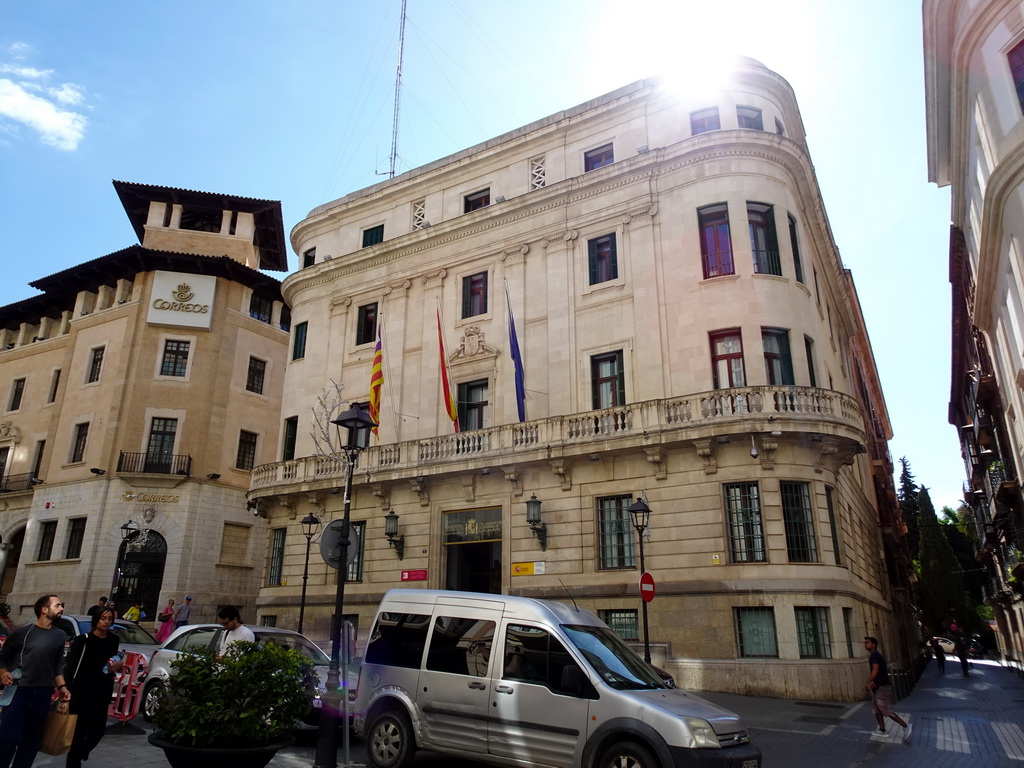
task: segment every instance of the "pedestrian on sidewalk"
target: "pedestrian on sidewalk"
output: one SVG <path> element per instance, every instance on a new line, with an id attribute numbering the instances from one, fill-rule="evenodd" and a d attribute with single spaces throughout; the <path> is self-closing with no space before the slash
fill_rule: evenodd
<path id="1" fill-rule="evenodd" d="M 933 637 L 931 641 L 931 645 L 936 661 L 939 674 L 944 676 L 945 672 L 946 655 L 938 641 L 938 638 Z"/>
<path id="2" fill-rule="evenodd" d="M 114 620 L 112 609 L 104 608 L 95 613 L 92 618 L 92 629 L 88 634 L 76 636 L 67 658 L 68 684 L 72 693 L 71 713 L 78 716 L 71 747 L 66 757 L 66 768 L 81 768 L 83 760 L 87 760 L 104 735 L 107 722 L 107 713 L 112 697 L 115 676 L 123 665 L 123 660 L 111 661 L 118 651 L 120 638 L 109 630 Z"/>
<path id="3" fill-rule="evenodd" d="M 174 616 L 175 614 L 175 600 L 172 598 L 168 600 L 168 605 L 162 610 L 158 616 L 159 627 L 155 637 L 157 641 L 161 644 L 166 641 L 175 628 Z"/>
<path id="4" fill-rule="evenodd" d="M 58 689 L 62 703 L 72 698 L 64 679 L 64 643 L 67 636 L 62 629 L 54 626 L 64 613 L 64 604 L 57 595 L 44 595 L 36 600 L 33 606 L 37 621 L 17 628 L 8 638 L 0 652 L 0 683 L 6 686 L 14 683 L 13 671 L 20 671 L 20 680 L 13 698 L 5 708 L 0 723 L 0 768 L 9 768 L 13 763 L 16 768 L 28 768 L 33 764 L 42 739 L 54 689 Z"/>
<path id="5" fill-rule="evenodd" d="M 963 676 L 969 676 L 968 645 L 963 635 L 960 635 L 955 644 L 954 650 L 959 659 L 962 669 Z"/>
<path id="6" fill-rule="evenodd" d="M 176 628 L 184 626 L 190 623 L 189 619 L 192 608 L 192 595 L 187 595 L 183 604 L 179 605 L 174 614 L 174 622 Z"/>
<path id="7" fill-rule="evenodd" d="M 905 739 L 910 739 L 911 727 L 891 709 L 892 689 L 885 657 L 877 650 L 878 642 L 876 638 L 868 636 L 864 638 L 865 647 L 869 654 L 869 675 L 866 687 L 872 695 L 873 710 L 879 727 L 879 733 L 886 734 L 885 717 L 889 718 L 905 729 Z"/>

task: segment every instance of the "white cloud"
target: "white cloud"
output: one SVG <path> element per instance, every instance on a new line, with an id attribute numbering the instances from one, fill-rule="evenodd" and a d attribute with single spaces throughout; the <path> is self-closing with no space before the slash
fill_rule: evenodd
<path id="1" fill-rule="evenodd" d="M 29 67 L 23 67 L 7 64 L 0 64 L 0 73 L 13 75 L 20 78 L 31 79 L 44 79 L 50 76 L 54 70 L 41 70 Z"/>
<path id="2" fill-rule="evenodd" d="M 61 104 L 70 105 L 78 105 L 84 101 L 84 95 L 78 85 L 70 83 L 64 83 L 56 88 L 49 89 L 49 94 Z"/>
<path id="3" fill-rule="evenodd" d="M 75 150 L 82 139 L 87 121 L 85 116 L 72 111 L 61 109 L 54 103 L 29 91 L 20 84 L 5 78 L 0 78 L 0 116 L 24 124 L 38 132 L 43 143 L 65 150 Z M 81 94 L 72 87 L 75 93 Z"/>
<path id="4" fill-rule="evenodd" d="M 15 58 L 19 59 L 23 58 L 32 50 L 32 46 L 28 44 L 18 42 L 20 43 L 12 43 L 8 48 L 9 54 Z"/>

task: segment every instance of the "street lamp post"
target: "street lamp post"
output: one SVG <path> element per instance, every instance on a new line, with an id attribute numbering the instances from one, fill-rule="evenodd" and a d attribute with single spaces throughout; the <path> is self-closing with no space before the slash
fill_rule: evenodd
<path id="1" fill-rule="evenodd" d="M 360 453 L 368 443 L 370 430 L 377 425 L 366 412 L 353 403 L 349 409 L 330 422 L 348 430 L 347 440 L 340 450 L 345 456 L 348 467 L 344 491 L 344 509 L 341 533 L 338 545 L 341 549 L 334 613 L 331 626 L 332 638 L 332 650 L 327 682 L 327 689 L 318 729 L 317 747 L 313 768 L 337 768 L 337 729 L 342 702 L 340 671 L 344 597 L 347 574 L 347 550 L 349 537 L 351 496 L 353 475 Z"/>
<path id="2" fill-rule="evenodd" d="M 127 523 L 123 524 L 120 529 L 124 545 L 119 551 L 119 560 L 115 563 L 115 567 L 110 594 L 110 600 L 116 602 L 122 598 L 115 594 L 119 586 L 121 578 L 121 571 L 120 564 L 124 554 L 127 550 L 127 542 L 130 542 L 140 534 L 140 528 L 133 520 L 129 519 Z"/>
<path id="3" fill-rule="evenodd" d="M 309 513 L 301 522 L 303 533 L 306 539 L 306 544 L 304 568 L 300 604 L 300 610 L 298 622 L 298 632 L 302 634 L 304 623 L 304 612 L 306 600 L 309 562 L 311 540 L 319 529 L 320 521 L 314 514 Z"/>
<path id="4" fill-rule="evenodd" d="M 644 534 L 648 527 L 651 511 L 649 507 L 641 498 L 637 498 L 635 502 L 627 509 L 633 517 L 634 526 L 638 534 L 638 540 L 641 576 L 646 573 L 644 553 Z M 642 610 L 644 654 L 644 660 L 650 665 L 651 659 L 649 640 L 648 613 L 647 601 L 643 599 L 641 604 Z"/>

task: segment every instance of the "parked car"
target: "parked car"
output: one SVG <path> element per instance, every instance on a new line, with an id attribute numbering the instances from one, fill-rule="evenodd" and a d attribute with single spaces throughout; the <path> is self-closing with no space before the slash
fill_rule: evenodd
<path id="1" fill-rule="evenodd" d="M 134 623 L 117 619 L 109 630 L 119 638 L 121 651 L 140 653 L 148 659 L 160 646 L 160 643 L 146 630 Z M 64 631 L 68 635 L 65 645 L 65 651 L 69 650 L 72 642 L 76 636 L 89 633 L 92 628 L 92 617 L 87 615 L 65 615 L 58 620 L 56 626 Z"/>
<path id="2" fill-rule="evenodd" d="M 142 714 L 145 720 L 153 721 L 165 693 L 168 679 L 173 674 L 172 663 L 181 653 L 193 650 L 212 649 L 218 647 L 224 629 L 218 625 L 210 624 L 184 626 L 175 630 L 160 649 L 152 656 L 143 686 Z M 312 704 L 312 709 L 299 725 L 299 729 L 317 728 L 319 722 L 319 715 L 323 697 L 326 693 L 327 676 L 330 659 L 317 645 L 304 636 L 291 630 L 273 627 L 249 626 L 255 635 L 257 642 L 272 642 L 298 651 L 314 662 L 320 679 Z M 351 671 L 348 677 L 352 687 L 357 680 L 357 671 Z"/>
<path id="3" fill-rule="evenodd" d="M 955 644 L 953 641 L 943 637 L 936 637 L 933 639 L 937 641 L 939 646 L 946 655 L 955 655 Z"/>

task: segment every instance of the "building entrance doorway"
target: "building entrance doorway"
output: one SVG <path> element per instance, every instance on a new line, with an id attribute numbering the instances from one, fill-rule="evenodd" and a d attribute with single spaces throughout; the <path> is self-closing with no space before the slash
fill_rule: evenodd
<path id="1" fill-rule="evenodd" d="M 445 512 L 444 519 L 443 541 L 445 560 L 445 589 L 502 594 L 501 535 L 502 522 L 500 507 Z"/>
<path id="2" fill-rule="evenodd" d="M 120 579 L 112 595 L 117 604 L 118 616 L 124 613 L 134 602 L 140 601 L 148 617 L 155 617 L 162 606 L 158 605 L 159 596 L 167 553 L 166 541 L 162 535 L 152 530 L 144 530 L 121 543 L 118 556 L 117 566 Z"/>

